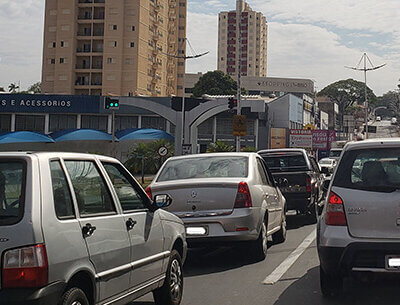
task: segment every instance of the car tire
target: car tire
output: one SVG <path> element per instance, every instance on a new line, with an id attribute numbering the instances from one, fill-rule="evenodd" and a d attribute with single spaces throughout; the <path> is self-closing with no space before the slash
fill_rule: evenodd
<path id="1" fill-rule="evenodd" d="M 89 305 L 89 303 L 86 295 L 81 289 L 74 287 L 68 290 L 63 294 L 59 303 L 59 305 Z"/>
<path id="2" fill-rule="evenodd" d="M 181 257 L 177 251 L 173 250 L 170 257 L 166 274 L 166 277 L 163 286 L 153 291 L 153 295 L 155 304 L 160 305 L 180 305 L 183 293 L 183 276 L 182 261 Z"/>
<path id="3" fill-rule="evenodd" d="M 343 290 L 343 280 L 340 276 L 334 275 L 329 275 L 325 273 L 325 272 L 320 265 L 320 285 L 323 296 L 328 297 L 332 297 L 337 296 L 341 294 Z"/>
<path id="4" fill-rule="evenodd" d="M 281 225 L 280 230 L 272 234 L 272 239 L 275 245 L 276 244 L 283 243 L 286 239 L 287 230 L 286 225 L 286 216 L 284 211 L 283 213 L 281 223 Z"/>
<path id="5" fill-rule="evenodd" d="M 267 225 L 266 221 L 264 221 L 261 226 L 259 237 L 258 236 L 257 240 L 253 241 L 251 247 L 252 251 L 251 252 L 253 256 L 256 260 L 261 261 L 265 259 L 267 254 L 268 243 L 267 230 Z"/>

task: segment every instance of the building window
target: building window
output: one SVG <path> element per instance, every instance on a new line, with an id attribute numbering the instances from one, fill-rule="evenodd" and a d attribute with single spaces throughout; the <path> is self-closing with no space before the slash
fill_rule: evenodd
<path id="1" fill-rule="evenodd" d="M 66 63 L 66 58 L 60 58 L 59 61 L 60 64 Z"/>
<path id="2" fill-rule="evenodd" d="M 142 119 L 142 128 L 150 128 L 157 129 L 165 131 L 166 129 L 166 120 L 163 118 L 159 117 L 155 117 L 143 116 Z"/>
<path id="3" fill-rule="evenodd" d="M 61 28 L 62 31 L 69 31 L 70 30 L 70 26 L 68 25 L 62 25 Z"/>
<path id="4" fill-rule="evenodd" d="M 61 130 L 76 128 L 77 124 L 77 117 L 76 115 L 56 114 L 50 114 L 49 117 L 49 132 L 53 132 Z"/>
<path id="5" fill-rule="evenodd" d="M 57 15 L 57 10 L 50 10 L 49 13 L 52 17 L 53 16 Z"/>
<path id="6" fill-rule="evenodd" d="M 69 45 L 70 44 L 66 41 L 61 41 L 60 44 L 61 47 L 68 47 Z"/>
<path id="7" fill-rule="evenodd" d="M 114 25 L 110 25 L 110 30 L 117 30 L 117 25 L 113 24 Z"/>
<path id="8" fill-rule="evenodd" d="M 183 74 L 178 74 L 178 78 L 183 78 Z"/>
<path id="9" fill-rule="evenodd" d="M 11 131 L 11 115 L 9 114 L 0 114 L 0 132 L 6 132 Z"/>
<path id="10" fill-rule="evenodd" d="M 54 58 L 50 58 L 49 60 L 49 64 L 55 64 L 55 59 Z"/>
<path id="11" fill-rule="evenodd" d="M 103 131 L 107 132 L 108 120 L 108 116 L 104 116 L 86 115 L 82 115 L 81 120 L 81 128 L 89 128 Z"/>
<path id="12" fill-rule="evenodd" d="M 181 14 L 179 14 L 179 18 L 185 18 L 185 15 Z"/>
<path id="13" fill-rule="evenodd" d="M 137 128 L 138 126 L 138 117 L 136 116 L 116 116 L 115 119 L 115 130 L 117 131 L 132 128 Z"/>
<path id="14" fill-rule="evenodd" d="M 45 80 L 51 82 L 49 81 L 54 81 L 54 76 L 52 75 L 47 75 L 45 79 Z"/>
<path id="15" fill-rule="evenodd" d="M 109 57 L 108 59 L 107 57 L 107 63 L 110 64 L 115 64 L 115 58 L 113 58 Z"/>
<path id="16" fill-rule="evenodd" d="M 178 66 L 184 66 L 184 62 L 178 62 Z"/>
<path id="17" fill-rule="evenodd" d="M 135 26 L 132 26 L 131 29 L 133 31 L 135 31 Z"/>
<path id="18" fill-rule="evenodd" d="M 133 48 L 134 46 L 134 42 L 130 42 L 130 48 Z"/>
<path id="19" fill-rule="evenodd" d="M 67 76 L 65 75 L 60 75 L 59 78 L 60 81 L 66 81 L 67 80 Z"/>
<path id="20" fill-rule="evenodd" d="M 16 115 L 15 122 L 15 130 L 18 131 L 34 131 L 44 133 L 45 129 L 45 116 L 43 115 Z"/>
<path id="21" fill-rule="evenodd" d="M 116 76 L 114 75 L 108 75 L 107 78 L 108 81 L 115 81 L 116 80 Z"/>
<path id="22" fill-rule="evenodd" d="M 185 3 L 181 2 L 179 4 L 180 7 L 185 7 Z"/>
<path id="23" fill-rule="evenodd" d="M 63 9 L 62 12 L 62 14 L 71 14 L 71 10 L 69 9 Z"/>
<path id="24" fill-rule="evenodd" d="M 125 60 L 125 64 L 133 64 L 133 58 L 126 58 Z"/>
<path id="25" fill-rule="evenodd" d="M 183 26 L 179 26 L 179 30 L 184 30 L 186 28 Z"/>
<path id="26" fill-rule="evenodd" d="M 49 32 L 56 32 L 56 27 L 54 26 L 52 26 L 48 28 Z"/>
<path id="27" fill-rule="evenodd" d="M 115 47 L 113 48 L 117 47 L 117 41 L 111 41 L 110 43 L 110 47 Z"/>

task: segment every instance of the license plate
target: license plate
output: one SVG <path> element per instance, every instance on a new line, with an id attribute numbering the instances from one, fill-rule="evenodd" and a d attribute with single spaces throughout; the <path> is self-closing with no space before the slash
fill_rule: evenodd
<path id="1" fill-rule="evenodd" d="M 208 234 L 208 228 L 206 227 L 203 226 L 199 227 L 186 227 L 186 234 L 189 235 L 203 236 Z"/>
<path id="2" fill-rule="evenodd" d="M 399 270 L 400 268 L 400 256 L 386 256 L 386 268 L 389 269 Z"/>

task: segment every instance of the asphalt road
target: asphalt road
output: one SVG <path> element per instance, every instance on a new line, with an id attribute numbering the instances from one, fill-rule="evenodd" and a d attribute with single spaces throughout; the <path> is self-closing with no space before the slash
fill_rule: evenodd
<path id="1" fill-rule="evenodd" d="M 249 258 L 248 253 L 243 249 L 227 248 L 190 250 L 184 269 L 184 296 L 181 305 L 292 305 L 304 305 L 325 304 L 334 305 L 375 304 L 390 305 L 399 304 L 400 292 L 396 281 L 378 279 L 377 283 L 371 281 L 365 282 L 349 279 L 345 281 L 345 295 L 334 299 L 327 299 L 322 296 L 319 286 L 319 264 L 316 247 L 315 238 L 304 250 L 294 263 L 288 262 L 288 257 L 310 236 L 314 236 L 315 225 L 307 224 L 303 216 L 288 216 L 289 229 L 287 239 L 285 243 L 277 245 L 270 244 L 267 257 L 264 261 L 256 262 Z M 277 268 L 284 271 L 280 279 L 271 285 L 264 284 L 265 279 L 275 274 Z M 152 295 L 148 294 L 130 305 L 154 305 Z"/>

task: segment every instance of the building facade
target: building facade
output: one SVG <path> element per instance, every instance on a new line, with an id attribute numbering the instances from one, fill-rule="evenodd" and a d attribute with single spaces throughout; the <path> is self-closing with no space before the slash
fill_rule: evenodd
<path id="1" fill-rule="evenodd" d="M 186 18 L 187 0 L 46 0 L 42 74 L 42 92 L 54 94 L 98 95 L 117 95 L 121 96 L 136 95 L 163 96 L 182 95 L 185 69 L 185 61 L 178 56 L 185 56 Z"/>
<path id="2" fill-rule="evenodd" d="M 241 75 L 246 76 L 258 76 L 265 77 L 267 74 L 267 24 L 266 17 L 260 12 L 253 11 L 249 5 L 242 0 L 237 0 L 236 5 L 236 10 L 232 11 L 219 13 L 218 50 L 218 70 L 230 75 L 236 77 L 238 73 L 239 61 L 239 53 L 241 53 Z M 239 46 L 239 35 L 241 35 L 241 43 Z"/>

